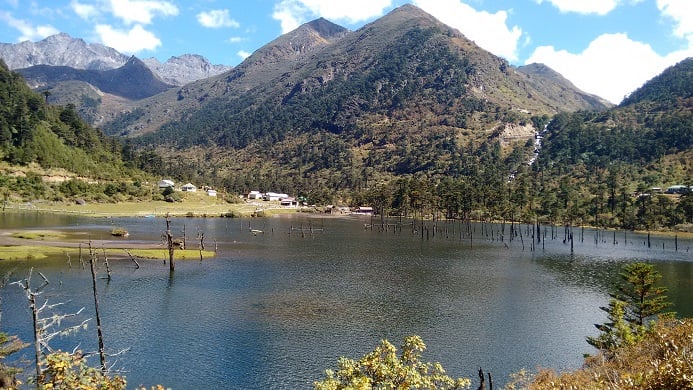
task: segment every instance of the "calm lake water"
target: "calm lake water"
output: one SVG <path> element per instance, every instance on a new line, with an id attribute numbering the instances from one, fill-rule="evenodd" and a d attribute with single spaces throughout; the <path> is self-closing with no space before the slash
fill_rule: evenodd
<path id="1" fill-rule="evenodd" d="M 221 388 L 234 389 L 310 389 L 326 368 L 335 367 L 338 356 L 359 358 L 384 338 L 399 346 L 406 335 L 419 334 L 428 346 L 423 359 L 441 362 L 451 376 L 467 376 L 476 381 L 479 366 L 492 373 L 498 386 L 508 381 L 508 375 L 524 368 L 549 367 L 563 370 L 580 368 L 583 354 L 596 352 L 585 342 L 585 336 L 597 334 L 593 324 L 604 322 L 607 315 L 598 308 L 608 303 L 608 292 L 624 262 L 652 261 L 657 267 L 680 316 L 693 317 L 693 241 L 679 238 L 651 235 L 649 248 L 646 235 L 574 230 L 574 254 L 563 240 L 563 229 L 546 231 L 546 239 L 532 248 L 526 229 L 510 243 L 508 224 L 501 242 L 500 226 L 447 224 L 434 231 L 412 233 L 411 227 L 395 232 L 363 229 L 369 218 L 312 218 L 295 216 L 263 219 L 172 219 L 173 235 L 181 235 L 184 225 L 189 245 L 201 231 L 208 249 L 218 246 L 219 256 L 210 260 L 177 261 L 174 276 L 162 260 L 142 261 L 138 270 L 132 261 L 111 259 L 112 281 L 100 280 L 98 289 L 106 349 L 111 353 L 130 348 L 127 352 L 107 360 L 126 375 L 130 387 L 160 383 L 175 389 Z M 12 271 L 11 281 L 23 279 L 31 266 L 51 280 L 41 297 L 53 303 L 65 302 L 60 312 L 74 312 L 85 306 L 81 320 L 94 316 L 90 274 L 74 258 L 70 269 L 65 257 L 45 261 L 0 261 L 0 276 Z M 130 233 L 129 241 L 160 240 L 166 221 L 158 218 L 99 219 L 36 214 L 2 214 L 0 228 L 60 229 L 82 239 L 109 239 L 112 226 L 125 227 Z M 22 290 L 14 284 L 1 290 L 2 330 L 31 343 L 31 315 Z M 93 319 L 86 331 L 52 342 L 55 348 L 97 351 L 96 325 Z M 31 347 L 22 352 L 31 373 Z M 265 231 L 253 236 L 248 228 Z"/>

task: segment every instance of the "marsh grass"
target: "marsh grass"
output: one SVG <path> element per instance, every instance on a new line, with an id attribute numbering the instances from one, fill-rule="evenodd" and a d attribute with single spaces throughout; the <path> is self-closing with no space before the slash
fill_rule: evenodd
<path id="1" fill-rule="evenodd" d="M 37 240 L 52 240 L 65 238 L 66 236 L 64 233 L 55 231 L 39 231 L 27 230 L 29 231 L 13 232 L 10 237 L 22 239 Z"/>
<path id="2" fill-rule="evenodd" d="M 20 245 L 22 246 L 0 246 L 0 260 L 33 260 L 56 259 L 65 259 L 67 255 L 71 256 L 73 259 L 79 256 L 79 248 L 73 247 Z M 129 252 L 134 256 L 141 259 L 168 259 L 168 249 L 160 248 L 155 249 L 129 249 Z M 195 249 L 178 249 L 174 251 L 176 260 L 200 260 L 200 251 Z M 127 254 L 122 248 L 105 248 L 108 258 L 119 257 L 127 258 Z M 214 251 L 203 250 L 202 255 L 203 259 L 213 258 L 216 254 Z M 103 248 L 99 248 L 98 255 L 102 255 Z M 83 247 L 83 256 L 88 256 Z"/>
<path id="3" fill-rule="evenodd" d="M 46 246 L 27 246 L 23 245 L 21 246 L 0 246 L 0 259 L 5 260 L 41 260 L 50 257 L 56 257 L 65 256 L 66 253 L 73 255 L 78 254 L 78 248 L 74 248 Z"/>
<path id="4" fill-rule="evenodd" d="M 161 249 L 129 249 L 129 252 L 135 257 L 147 259 L 168 259 L 168 250 L 164 248 Z M 174 255 L 176 260 L 200 260 L 200 251 L 193 249 L 175 249 Z M 202 258 L 213 258 L 216 254 L 214 251 L 202 250 Z"/>

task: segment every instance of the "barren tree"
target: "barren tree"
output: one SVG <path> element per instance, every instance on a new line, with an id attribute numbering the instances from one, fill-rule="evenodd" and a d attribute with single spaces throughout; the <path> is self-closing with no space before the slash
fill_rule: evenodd
<path id="1" fill-rule="evenodd" d="M 31 288 L 31 280 L 33 272 L 33 268 L 31 268 L 28 275 L 25 279 L 11 283 L 20 286 L 25 292 L 32 314 L 34 333 L 34 348 L 36 364 L 36 372 L 37 378 L 41 378 L 46 354 L 54 352 L 49 343 L 54 337 L 72 334 L 78 330 L 85 328 L 89 318 L 76 325 L 70 326 L 66 328 L 59 328 L 64 320 L 79 315 L 85 308 L 81 308 L 77 313 L 63 314 L 51 313 L 57 307 L 64 303 L 49 304 L 47 299 L 39 306 L 37 298 L 41 295 L 41 291 L 50 283 L 42 273 L 38 272 L 42 279 L 41 284 L 35 288 Z"/>

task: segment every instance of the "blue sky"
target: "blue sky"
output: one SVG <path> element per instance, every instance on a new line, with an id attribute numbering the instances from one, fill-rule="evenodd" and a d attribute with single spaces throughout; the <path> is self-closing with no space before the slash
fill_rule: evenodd
<path id="1" fill-rule="evenodd" d="M 405 3 L 412 3 L 449 25 L 456 28 L 483 48 L 506 59 L 515 66 L 540 61 L 561 73 L 580 88 L 617 103 L 626 95 L 666 68 L 693 54 L 693 0 L 368 0 L 197 0 L 0 0 L 0 43 L 16 43 L 26 40 L 37 41 L 61 31 L 90 43 L 100 43 L 140 58 L 155 57 L 163 62 L 171 57 L 189 53 L 203 55 L 215 64 L 236 65 L 258 48 L 305 22 L 321 17 L 354 30 Z"/>

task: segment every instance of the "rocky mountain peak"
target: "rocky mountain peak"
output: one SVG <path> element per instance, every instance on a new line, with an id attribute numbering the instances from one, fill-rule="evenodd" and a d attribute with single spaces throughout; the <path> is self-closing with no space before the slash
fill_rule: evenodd
<path id="1" fill-rule="evenodd" d="M 232 67 L 223 65 L 213 65 L 203 56 L 195 54 L 183 54 L 185 55 L 171 57 L 166 62 L 162 63 L 155 58 L 149 58 L 142 61 L 164 81 L 169 84 L 176 85 L 184 85 L 194 81 L 211 77 L 223 73 L 232 69 Z"/>
<path id="2" fill-rule="evenodd" d="M 118 52 L 114 49 L 97 43 L 87 43 L 82 39 L 72 37 L 66 33 L 60 33 L 48 37 L 38 42 L 25 41 L 17 44 L 0 43 L 0 56 L 11 70 L 27 68 L 38 65 L 63 66 L 81 70 L 98 70 L 102 71 L 120 68 L 134 58 Z M 232 67 L 220 65 L 213 65 L 204 57 L 191 54 L 172 58 L 162 64 L 154 58 L 143 61 L 159 78 L 172 85 L 183 85 L 200 79 L 210 77 L 228 71 Z"/>
<path id="3" fill-rule="evenodd" d="M 89 44 L 81 39 L 75 39 L 65 33 L 60 33 L 36 42 L 25 41 L 17 44 L 0 43 L 0 55 L 11 70 L 25 68 L 37 65 L 66 66 L 77 69 L 94 70 L 104 70 L 113 69 L 121 66 L 127 61 L 128 57 L 109 47 L 99 44 Z"/>
<path id="4" fill-rule="evenodd" d="M 302 55 L 313 51 L 338 40 L 346 35 L 350 30 L 322 18 L 310 21 L 289 32 L 277 38 L 256 51 L 240 66 L 249 67 L 280 65 L 287 60 L 294 60 Z"/>
<path id="5" fill-rule="evenodd" d="M 343 27 L 333 23 L 321 17 L 321 18 L 312 21 L 305 24 L 305 28 L 313 29 L 317 33 L 321 36 L 325 38 L 339 37 L 345 34 L 348 30 Z"/>

